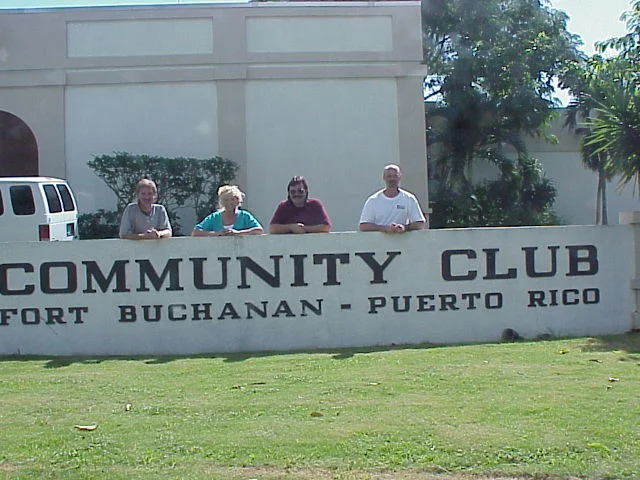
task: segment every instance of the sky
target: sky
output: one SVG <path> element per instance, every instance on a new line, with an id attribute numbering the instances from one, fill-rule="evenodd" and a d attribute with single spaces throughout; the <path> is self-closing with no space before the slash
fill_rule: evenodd
<path id="1" fill-rule="evenodd" d="M 623 12 L 631 9 L 631 0 L 551 0 L 552 8 L 563 10 L 569 15 L 568 30 L 581 36 L 584 43 L 583 50 L 590 55 L 594 53 L 593 47 L 595 42 L 626 34 L 626 25 L 619 19 Z"/>

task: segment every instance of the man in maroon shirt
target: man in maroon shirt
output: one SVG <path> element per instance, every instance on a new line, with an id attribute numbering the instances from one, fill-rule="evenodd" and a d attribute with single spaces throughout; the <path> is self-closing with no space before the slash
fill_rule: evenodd
<path id="1" fill-rule="evenodd" d="M 280 234 L 293 233 L 297 234 L 310 233 L 328 233 L 331 228 L 331 222 L 327 213 L 323 205 L 318 199 L 308 198 L 308 186 L 304 176 L 294 176 L 289 182 L 287 187 L 288 195 L 288 199 L 281 202 L 277 207 L 269 226 L 269 233 L 274 234 Z"/>

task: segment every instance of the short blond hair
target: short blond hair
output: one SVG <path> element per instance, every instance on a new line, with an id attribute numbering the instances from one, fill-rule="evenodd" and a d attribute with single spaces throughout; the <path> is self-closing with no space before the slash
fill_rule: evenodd
<path id="1" fill-rule="evenodd" d="M 140 190 L 144 187 L 149 187 L 153 190 L 154 196 L 157 196 L 157 188 L 155 182 L 149 179 L 145 178 L 143 178 L 136 184 L 135 193 L 136 197 L 139 194 Z"/>
<path id="2" fill-rule="evenodd" d="M 235 197 L 239 198 L 239 203 L 242 204 L 246 195 L 241 191 L 239 187 L 235 185 L 224 185 L 219 187 L 217 191 L 218 199 L 218 206 L 219 210 L 223 210 L 224 208 L 223 204 L 224 200 L 231 197 Z"/>

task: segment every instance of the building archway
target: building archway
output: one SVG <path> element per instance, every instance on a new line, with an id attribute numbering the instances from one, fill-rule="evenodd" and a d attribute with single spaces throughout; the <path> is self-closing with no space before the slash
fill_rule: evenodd
<path id="1" fill-rule="evenodd" d="M 0 110 L 0 177 L 17 176 L 35 176 L 39 174 L 38 148 L 35 136 L 27 124 L 18 117 L 8 112 Z"/>

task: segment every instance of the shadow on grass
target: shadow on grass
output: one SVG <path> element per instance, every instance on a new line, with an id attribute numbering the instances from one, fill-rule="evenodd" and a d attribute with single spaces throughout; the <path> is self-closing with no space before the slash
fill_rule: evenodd
<path id="1" fill-rule="evenodd" d="M 587 338 L 582 350 L 586 352 L 599 352 L 622 351 L 631 354 L 640 354 L 640 330 L 635 330 L 622 335 L 609 336 L 593 337 Z"/>
<path id="2" fill-rule="evenodd" d="M 351 358 L 355 355 L 400 350 L 419 350 L 460 346 L 460 344 L 441 344 L 393 345 L 354 348 L 322 349 L 229 353 L 215 353 L 191 355 L 157 356 L 74 356 L 0 356 L 0 362 L 11 361 L 46 361 L 44 368 L 51 369 L 68 367 L 73 364 L 99 364 L 105 361 L 131 361 L 142 362 L 149 365 L 160 365 L 183 359 L 211 358 L 210 359 L 222 358 L 224 362 L 232 363 L 245 361 L 249 359 L 294 354 L 330 354 L 334 360 L 343 360 Z M 586 338 L 581 348 L 583 352 L 603 352 L 620 351 L 629 354 L 631 358 L 640 360 L 640 331 L 634 331 L 620 335 L 593 337 Z M 521 340 L 515 343 L 547 342 L 564 341 L 568 339 L 560 338 L 546 338 L 538 340 Z M 500 343 L 514 343 L 512 342 L 496 342 Z"/>

